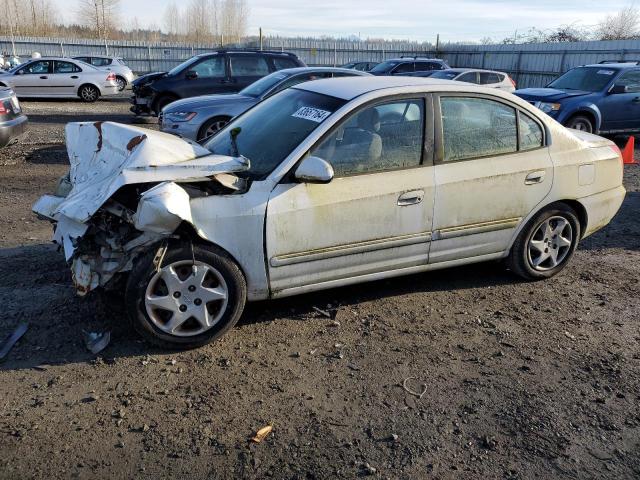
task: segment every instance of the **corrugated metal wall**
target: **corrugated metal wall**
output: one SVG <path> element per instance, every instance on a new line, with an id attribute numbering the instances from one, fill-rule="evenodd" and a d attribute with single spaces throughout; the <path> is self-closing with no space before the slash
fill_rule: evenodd
<path id="1" fill-rule="evenodd" d="M 484 68 L 505 71 L 513 76 L 520 88 L 543 86 L 560 74 L 575 66 L 607 60 L 640 60 L 640 40 L 543 44 L 503 45 L 443 45 L 436 51 L 432 45 L 407 42 L 368 42 L 341 40 L 266 38 L 263 44 L 264 49 L 291 51 L 296 54 L 308 65 L 340 65 L 353 60 L 370 60 L 379 61 L 404 55 L 420 55 L 446 59 L 451 66 Z M 95 40 L 44 38 L 18 38 L 0 37 L 0 51 L 11 53 L 15 52 L 24 59 L 36 51 L 44 55 L 57 55 L 108 54 L 124 57 L 135 72 L 165 71 L 193 55 L 211 51 L 219 46 L 208 44 L 198 44 L 194 45 L 121 41 L 100 42 Z"/>

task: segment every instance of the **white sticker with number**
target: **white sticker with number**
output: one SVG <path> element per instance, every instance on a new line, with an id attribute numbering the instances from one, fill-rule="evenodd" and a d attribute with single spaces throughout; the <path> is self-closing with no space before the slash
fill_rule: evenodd
<path id="1" fill-rule="evenodd" d="M 331 115 L 331 112 L 311 107 L 302 107 L 292 114 L 292 117 L 306 119 L 317 123 L 321 123 L 323 121 L 329 116 Z"/>

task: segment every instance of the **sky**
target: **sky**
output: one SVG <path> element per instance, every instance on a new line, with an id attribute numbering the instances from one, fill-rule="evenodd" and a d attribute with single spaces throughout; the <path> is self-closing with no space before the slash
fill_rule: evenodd
<path id="1" fill-rule="evenodd" d="M 435 42 L 435 37 L 439 33 L 442 41 L 477 41 L 484 37 L 499 39 L 512 35 L 517 31 L 523 32 L 533 27 L 544 30 L 558 26 L 576 23 L 586 27 L 595 25 L 603 18 L 630 4 L 630 0 L 439 0 L 247 0 L 250 8 L 249 34 L 256 34 L 261 26 L 265 35 L 298 36 L 315 36 L 324 35 L 344 37 L 354 35 L 363 38 L 384 38 Z M 124 18 L 137 17 L 140 26 L 156 25 L 162 26 L 163 10 L 170 0 L 121 0 L 121 13 Z M 76 0 L 55 0 L 66 23 L 73 22 Z M 187 4 L 188 0 L 178 0 L 176 4 Z"/>

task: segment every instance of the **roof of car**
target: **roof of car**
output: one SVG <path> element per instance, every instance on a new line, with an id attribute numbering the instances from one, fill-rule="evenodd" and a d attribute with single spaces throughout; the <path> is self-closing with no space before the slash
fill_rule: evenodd
<path id="1" fill-rule="evenodd" d="M 345 77 L 330 79 L 324 79 L 307 82 L 297 85 L 293 88 L 305 90 L 338 98 L 345 100 L 350 100 L 364 94 L 372 91 L 405 87 L 416 86 L 435 87 L 444 85 L 449 86 L 463 86 L 467 89 L 472 88 L 469 84 L 449 80 L 404 76 L 368 76 Z"/>
<path id="2" fill-rule="evenodd" d="M 435 62 L 444 63 L 444 60 L 435 58 L 422 57 L 418 56 L 412 57 L 414 56 L 406 56 L 404 57 L 403 57 L 388 59 L 385 61 L 431 61 Z"/>
<path id="3" fill-rule="evenodd" d="M 279 70 L 273 73 L 285 73 L 293 75 L 293 74 L 309 72 L 330 72 L 339 73 L 337 72 L 348 74 L 354 76 L 373 76 L 368 73 L 346 68 L 336 67 L 294 67 L 296 68 L 291 68 Z"/>
<path id="4" fill-rule="evenodd" d="M 609 68 L 631 68 L 638 67 L 638 62 L 632 61 L 634 62 L 612 62 L 584 65 L 582 66 L 584 67 Z"/>

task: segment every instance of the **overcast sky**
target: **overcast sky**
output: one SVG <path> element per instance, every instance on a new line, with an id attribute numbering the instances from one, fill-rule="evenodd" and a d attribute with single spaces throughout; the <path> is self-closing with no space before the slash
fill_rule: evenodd
<path id="1" fill-rule="evenodd" d="M 359 35 L 364 39 L 368 37 L 381 37 L 435 42 L 435 36 L 439 32 L 443 41 L 469 40 L 474 41 L 486 36 L 499 40 L 517 31 L 524 31 L 532 27 L 546 29 L 561 25 L 576 23 L 586 26 L 594 25 L 607 14 L 612 14 L 630 3 L 626 0 L 427 0 L 247 0 L 250 8 L 250 33 L 257 33 L 258 27 L 262 26 L 266 34 L 290 36 L 303 35 L 315 36 L 320 35 L 340 36 Z M 140 25 L 162 25 L 162 14 L 169 0 L 122 0 L 121 13 L 123 18 L 137 17 Z M 73 22 L 76 0 L 55 0 L 66 22 Z M 188 0 L 179 0 L 177 4 L 187 4 Z"/>

